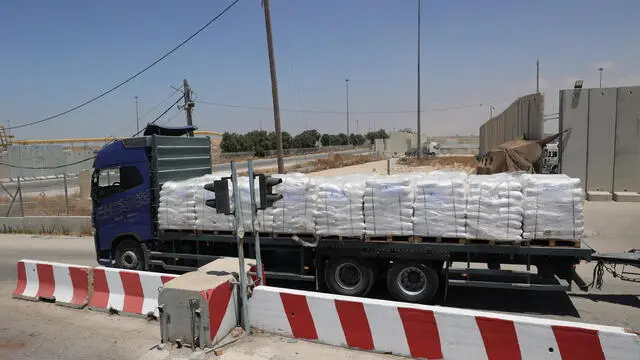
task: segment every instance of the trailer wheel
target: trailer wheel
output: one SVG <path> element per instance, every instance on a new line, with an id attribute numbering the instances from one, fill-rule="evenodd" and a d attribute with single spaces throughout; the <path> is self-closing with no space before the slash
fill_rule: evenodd
<path id="1" fill-rule="evenodd" d="M 325 281 L 330 291 L 336 294 L 351 296 L 364 296 L 371 288 L 374 282 L 374 276 L 373 269 L 365 262 L 356 258 L 339 258 L 330 260 L 325 272 Z"/>
<path id="2" fill-rule="evenodd" d="M 135 240 L 131 239 L 126 239 L 121 242 L 117 245 L 115 252 L 115 258 L 116 266 L 120 268 L 132 270 L 144 270 L 144 256 L 142 248 L 139 243 Z"/>
<path id="3" fill-rule="evenodd" d="M 422 303 L 430 301 L 436 295 L 439 285 L 439 277 L 437 271 L 430 267 L 419 263 L 395 263 L 389 270 L 387 277 L 387 287 L 393 298 L 399 301 Z"/>

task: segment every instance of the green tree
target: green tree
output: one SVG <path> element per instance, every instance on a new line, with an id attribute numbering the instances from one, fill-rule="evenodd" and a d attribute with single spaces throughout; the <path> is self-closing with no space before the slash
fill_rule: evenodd
<path id="1" fill-rule="evenodd" d="M 337 135 L 337 144 L 335 145 L 348 145 L 349 143 L 349 138 L 345 133 L 341 133 Z"/>
<path id="2" fill-rule="evenodd" d="M 316 142 L 321 139 L 321 135 L 318 131 L 314 129 L 315 130 L 306 130 L 299 134 L 293 137 L 291 141 L 291 146 L 294 148 L 311 148 L 316 146 Z"/>
<path id="3" fill-rule="evenodd" d="M 223 135 L 222 140 L 220 146 L 222 152 L 242 152 L 247 151 L 247 144 L 244 135 L 235 133 L 225 132 Z"/>

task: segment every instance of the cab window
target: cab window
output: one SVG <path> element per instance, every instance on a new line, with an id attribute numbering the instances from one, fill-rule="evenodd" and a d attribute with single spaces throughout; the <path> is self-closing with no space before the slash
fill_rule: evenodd
<path id="1" fill-rule="evenodd" d="M 111 196 L 134 188 L 142 184 L 143 180 L 141 175 L 137 168 L 133 166 L 124 166 L 117 168 L 108 168 L 96 170 L 93 176 L 93 189 L 96 195 L 97 199 L 103 199 Z"/>

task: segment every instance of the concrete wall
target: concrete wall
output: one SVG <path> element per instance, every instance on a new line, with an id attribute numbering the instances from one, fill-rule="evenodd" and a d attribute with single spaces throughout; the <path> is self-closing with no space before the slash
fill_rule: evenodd
<path id="1" fill-rule="evenodd" d="M 403 155 L 412 148 L 417 147 L 417 135 L 413 133 L 400 132 L 396 131 L 392 131 L 389 133 L 389 137 L 386 142 L 386 146 L 385 155 L 390 156 L 399 156 Z M 423 137 L 422 139 L 427 139 Z"/>
<path id="2" fill-rule="evenodd" d="M 620 87 L 622 88 L 572 89 L 560 91 L 560 131 L 569 130 L 560 143 L 560 156 L 561 172 L 573 177 L 580 178 L 588 194 L 588 198 L 605 200 L 612 197 L 618 200 L 640 200 L 637 194 L 640 190 L 640 87 Z"/>
<path id="3" fill-rule="evenodd" d="M 542 94 L 538 93 L 524 96 L 519 98 L 514 102 L 503 112 L 484 123 L 480 128 L 479 151 L 483 153 L 505 142 L 516 139 L 521 136 L 530 140 L 538 140 L 543 138 L 543 126 L 544 98 Z"/>
<path id="4" fill-rule="evenodd" d="M 32 177 L 41 176 L 46 176 L 76 173 L 92 167 L 93 161 L 91 160 L 76 164 L 67 166 L 63 165 L 74 163 L 95 156 L 95 151 L 101 147 L 96 147 L 76 148 L 60 145 L 10 145 L 6 151 L 0 154 L 0 162 L 26 167 L 37 168 L 63 166 L 55 169 L 37 169 L 11 168 L 0 164 L 0 178 Z"/>

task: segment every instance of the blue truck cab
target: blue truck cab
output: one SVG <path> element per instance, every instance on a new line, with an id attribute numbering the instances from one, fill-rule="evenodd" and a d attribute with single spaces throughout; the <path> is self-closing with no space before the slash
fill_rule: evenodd
<path id="1" fill-rule="evenodd" d="M 212 167 L 210 141 L 209 137 L 192 137 L 194 127 L 171 128 L 152 125 L 148 125 L 143 136 L 116 140 L 110 143 L 97 152 L 91 181 L 92 215 L 97 262 L 104 266 L 141 270 L 149 268 L 149 253 L 156 246 L 160 234 L 157 217 L 161 186 L 168 181 L 183 180 L 211 173 Z"/>

